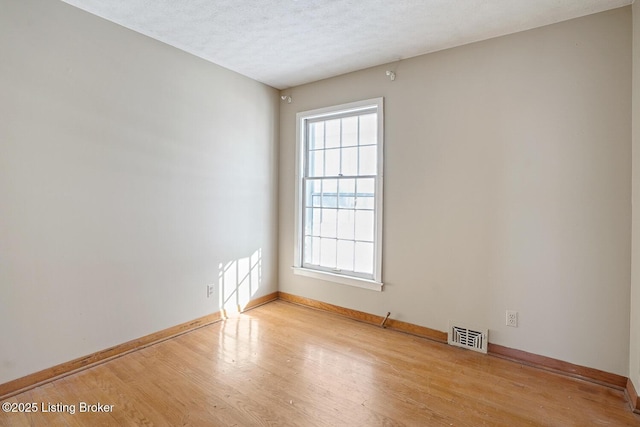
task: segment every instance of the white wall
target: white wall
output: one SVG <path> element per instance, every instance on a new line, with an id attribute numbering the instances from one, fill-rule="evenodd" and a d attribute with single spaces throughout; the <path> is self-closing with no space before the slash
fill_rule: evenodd
<path id="1" fill-rule="evenodd" d="M 246 280 L 241 284 L 244 299 L 249 291 L 255 297 L 277 291 L 277 176 L 278 94 L 276 90 L 57 1 L 7 0 L 0 2 L 0 322 L 3 328 L 0 350 L 0 383 L 220 310 L 219 297 L 206 299 L 206 284 L 219 284 L 220 264 L 246 270 L 252 255 L 254 266 L 250 291 Z M 241 282 L 227 273 L 227 286 Z"/>
<path id="2" fill-rule="evenodd" d="M 456 48 L 297 87 L 282 93 L 292 94 L 294 102 L 281 107 L 280 186 L 280 290 L 362 311 L 384 315 L 446 332 L 449 318 L 488 327 L 494 343 L 627 376 L 629 360 L 630 206 L 631 184 L 631 8 L 623 8 L 546 27 Z M 293 275 L 290 268 L 293 261 L 295 112 L 379 96 L 385 96 L 385 215 L 383 276 L 386 288 L 380 293 Z M 519 311 L 519 328 L 505 327 L 505 309 Z M 391 82 L 385 75 L 385 70 L 395 68 L 398 80 Z"/>
<path id="3" fill-rule="evenodd" d="M 640 392 L 640 6 L 637 2 L 632 5 L 633 13 L 633 118 L 632 154 L 633 152 L 632 201 L 633 206 L 632 215 L 632 266 L 631 289 L 631 309 L 629 377 L 634 384 L 636 390 Z"/>

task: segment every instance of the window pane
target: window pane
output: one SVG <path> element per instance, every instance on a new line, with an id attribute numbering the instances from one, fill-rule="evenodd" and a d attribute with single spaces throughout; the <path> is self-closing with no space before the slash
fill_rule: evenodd
<path id="1" fill-rule="evenodd" d="M 309 123 L 309 129 L 308 133 L 309 137 L 309 149 L 313 150 L 314 149 L 319 149 L 324 148 L 324 122 L 319 122 L 315 123 Z"/>
<path id="2" fill-rule="evenodd" d="M 339 196 L 339 203 L 338 207 L 341 209 L 355 209 L 356 202 L 356 198 L 354 197 L 353 193 L 341 193 Z"/>
<path id="3" fill-rule="evenodd" d="M 345 270 L 354 271 L 354 241 L 337 240 L 337 269 Z"/>
<path id="4" fill-rule="evenodd" d="M 320 226 L 320 237 L 326 237 L 335 238 L 337 230 L 337 210 L 333 209 L 322 209 L 321 221 Z"/>
<path id="5" fill-rule="evenodd" d="M 338 148 L 340 145 L 340 139 L 341 135 L 340 128 L 340 119 L 336 119 L 332 120 L 325 121 L 325 148 Z"/>
<path id="6" fill-rule="evenodd" d="M 337 232 L 337 237 L 341 239 L 354 239 L 355 227 L 355 217 L 354 210 L 342 210 L 342 209 L 338 211 Z"/>
<path id="7" fill-rule="evenodd" d="M 332 268 L 336 268 L 336 239 L 321 239 L 320 258 L 320 265 L 324 267 Z"/>
<path id="8" fill-rule="evenodd" d="M 374 231 L 374 211 L 355 211 L 355 240 L 373 241 Z"/>
<path id="9" fill-rule="evenodd" d="M 377 146 L 366 146 L 364 147 L 359 147 L 359 175 L 375 175 L 377 168 Z"/>
<path id="10" fill-rule="evenodd" d="M 341 149 L 337 148 L 332 150 L 326 150 L 325 154 L 326 163 L 323 177 L 324 176 L 337 176 L 340 172 L 340 150 Z"/>
<path id="11" fill-rule="evenodd" d="M 312 263 L 312 238 L 308 236 L 306 236 L 304 240 L 304 263 Z"/>
<path id="12" fill-rule="evenodd" d="M 357 208 L 360 209 L 368 209 L 373 210 L 375 207 L 375 199 L 373 195 L 369 195 L 359 195 L 357 201 Z"/>
<path id="13" fill-rule="evenodd" d="M 309 177 L 316 177 L 324 175 L 324 150 L 320 150 L 318 151 L 310 151 L 308 155 L 308 171 L 307 173 Z"/>
<path id="14" fill-rule="evenodd" d="M 357 194 L 356 209 L 373 209 L 375 206 L 374 194 L 375 186 L 375 178 L 367 178 L 365 179 L 358 179 L 356 185 L 357 183 Z"/>
<path id="15" fill-rule="evenodd" d="M 318 237 L 313 237 L 312 239 L 311 258 L 312 259 L 311 263 L 315 265 L 319 265 L 320 263 L 320 243 L 321 239 Z"/>
<path id="16" fill-rule="evenodd" d="M 337 207 L 337 180 L 333 179 L 328 180 L 323 180 L 322 189 L 322 207 Z"/>
<path id="17" fill-rule="evenodd" d="M 375 178 L 364 178 L 362 179 L 357 179 L 357 191 L 358 195 L 366 194 L 369 195 L 373 195 L 375 191 Z"/>
<path id="18" fill-rule="evenodd" d="M 351 148 L 346 148 L 342 149 L 342 168 L 341 173 L 346 176 L 353 176 L 358 174 L 358 147 L 353 147 Z"/>
<path id="19" fill-rule="evenodd" d="M 321 202 L 320 195 L 321 197 L 320 190 L 320 181 L 316 180 L 305 180 L 306 184 L 305 205 L 306 207 L 315 206 L 319 206 L 320 200 Z"/>
<path id="20" fill-rule="evenodd" d="M 336 179 L 324 179 L 322 180 L 323 184 L 323 193 L 331 194 L 335 195 L 337 192 L 338 184 L 338 180 Z"/>
<path id="21" fill-rule="evenodd" d="M 373 247 L 373 243 L 368 243 L 356 242 L 355 245 L 354 269 L 356 272 L 373 274 L 373 260 L 374 254 Z"/>
<path id="22" fill-rule="evenodd" d="M 338 206 L 341 208 L 347 208 L 351 209 L 355 208 L 355 179 L 343 179 L 339 181 L 339 202 Z"/>
<path id="23" fill-rule="evenodd" d="M 339 185 L 340 193 L 344 193 L 350 195 L 354 195 L 355 191 L 356 180 L 354 179 L 343 179 L 339 180 Z M 362 180 L 357 180 L 360 181 L 364 181 Z"/>
<path id="24" fill-rule="evenodd" d="M 311 219 L 312 222 L 311 233 L 314 236 L 320 236 L 320 227 L 322 215 L 322 210 L 314 207 L 313 212 Z"/>
<path id="25" fill-rule="evenodd" d="M 375 113 L 360 116 L 360 121 L 359 125 L 360 129 L 360 135 L 359 144 L 364 145 L 377 144 L 377 118 Z"/>
<path id="26" fill-rule="evenodd" d="M 314 233 L 313 232 L 313 209 L 311 208 L 306 208 L 305 210 L 304 227 L 305 227 L 304 232 L 305 236 L 309 236 Z"/>
<path id="27" fill-rule="evenodd" d="M 358 144 L 358 116 L 349 117 L 342 119 L 342 147 L 354 146 Z"/>

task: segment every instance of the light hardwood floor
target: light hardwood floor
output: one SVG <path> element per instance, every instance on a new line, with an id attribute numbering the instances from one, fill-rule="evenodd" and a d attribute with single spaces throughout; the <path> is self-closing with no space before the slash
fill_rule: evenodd
<path id="1" fill-rule="evenodd" d="M 622 391 L 525 366 L 495 357 L 453 347 L 281 301 L 275 301 L 221 322 L 207 326 L 14 396 L 2 403 L 37 403 L 39 413 L 0 413 L 0 426 L 109 426 L 144 425 L 171 426 L 242 426 L 265 425 L 292 426 L 520 426 L 533 425 L 556 426 L 640 426 L 640 416 L 631 413 Z M 81 402 L 114 405 L 110 413 L 79 413 Z M 75 405 L 76 414 L 41 412 L 43 402 L 46 407 L 58 404 Z"/>

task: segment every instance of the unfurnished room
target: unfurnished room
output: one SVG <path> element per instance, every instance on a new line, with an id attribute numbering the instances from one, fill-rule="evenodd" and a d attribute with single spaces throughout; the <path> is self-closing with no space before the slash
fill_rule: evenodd
<path id="1" fill-rule="evenodd" d="M 632 0 L 160 0 L 0 0 L 0 426 L 640 426 L 640 27 L 640 6 Z"/>

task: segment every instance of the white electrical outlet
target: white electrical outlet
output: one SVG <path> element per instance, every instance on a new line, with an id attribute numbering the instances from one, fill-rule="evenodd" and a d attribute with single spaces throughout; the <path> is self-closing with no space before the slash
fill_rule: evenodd
<path id="1" fill-rule="evenodd" d="M 506 313 L 506 325 L 512 327 L 517 327 L 518 325 L 518 313 L 517 311 L 507 310 Z"/>
<path id="2" fill-rule="evenodd" d="M 211 284 L 212 285 L 207 285 L 207 298 L 211 298 L 214 294 L 215 290 L 215 285 Z"/>

